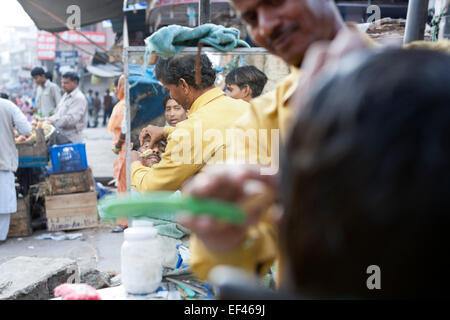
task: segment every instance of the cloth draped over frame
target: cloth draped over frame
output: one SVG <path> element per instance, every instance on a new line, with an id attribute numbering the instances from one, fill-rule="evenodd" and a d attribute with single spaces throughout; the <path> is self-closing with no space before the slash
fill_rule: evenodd
<path id="1" fill-rule="evenodd" d="M 177 25 L 171 25 L 160 29 L 145 40 L 145 49 L 144 62 L 145 66 L 149 64 L 150 58 L 155 54 L 160 57 L 167 58 L 171 57 L 177 54 L 185 47 L 199 47 L 195 71 L 197 84 L 201 83 L 200 64 L 200 57 L 202 46 L 210 46 L 215 48 L 220 51 L 226 52 L 238 47 L 243 47 L 250 48 L 249 44 L 240 39 L 240 31 L 235 28 L 226 28 L 222 26 L 213 24 L 204 24 L 195 28 L 191 28 Z"/>
<path id="2" fill-rule="evenodd" d="M 191 28 L 177 25 L 171 25 L 160 29 L 145 40 L 146 48 L 146 54 L 150 54 L 154 53 L 161 57 L 168 58 L 177 54 L 185 47 L 194 47 L 199 45 L 208 46 L 212 46 L 218 50 L 226 52 L 238 47 L 251 47 L 244 41 L 239 39 L 240 31 L 235 28 L 226 28 L 222 26 L 213 24 L 204 24 L 195 28 Z"/>

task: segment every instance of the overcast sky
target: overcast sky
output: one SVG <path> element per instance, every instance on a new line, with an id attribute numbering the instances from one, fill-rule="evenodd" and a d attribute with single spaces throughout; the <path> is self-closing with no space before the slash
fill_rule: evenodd
<path id="1" fill-rule="evenodd" d="M 33 25 L 33 22 L 25 12 L 22 7 L 17 0 L 1 0 L 0 19 L 0 27 L 5 26 L 22 26 Z"/>

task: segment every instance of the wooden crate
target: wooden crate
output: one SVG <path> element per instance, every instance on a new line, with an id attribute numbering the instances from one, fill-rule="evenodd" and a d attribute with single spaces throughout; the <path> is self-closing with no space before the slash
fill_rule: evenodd
<path id="1" fill-rule="evenodd" d="M 48 189 L 49 195 L 57 195 L 70 194 L 82 192 L 87 192 L 95 190 L 94 180 L 91 169 L 89 167 L 86 171 L 70 173 L 60 174 L 55 174 L 51 175 L 47 178 L 48 184 Z"/>
<path id="2" fill-rule="evenodd" d="M 17 199 L 17 212 L 11 215 L 10 224 L 8 234 L 8 238 L 17 237 L 26 237 L 32 235 L 31 218 L 29 204 L 29 198 L 27 197 L 25 198 Z"/>
<path id="3" fill-rule="evenodd" d="M 47 229 L 50 231 L 71 230 L 89 228 L 98 226 L 97 198 L 97 194 L 96 190 L 91 192 L 79 193 L 60 195 L 46 196 L 45 201 L 47 224 Z"/>

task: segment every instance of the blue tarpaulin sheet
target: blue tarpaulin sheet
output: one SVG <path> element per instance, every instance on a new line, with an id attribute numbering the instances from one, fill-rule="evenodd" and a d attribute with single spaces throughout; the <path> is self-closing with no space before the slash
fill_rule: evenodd
<path id="1" fill-rule="evenodd" d="M 144 69 L 142 65 L 129 64 L 129 71 L 130 94 L 131 118 L 131 130 L 132 130 L 148 123 L 152 120 L 161 115 L 164 111 L 164 109 L 162 101 L 167 92 L 163 86 L 158 81 L 155 76 L 154 70 L 154 66 L 148 66 Z"/>

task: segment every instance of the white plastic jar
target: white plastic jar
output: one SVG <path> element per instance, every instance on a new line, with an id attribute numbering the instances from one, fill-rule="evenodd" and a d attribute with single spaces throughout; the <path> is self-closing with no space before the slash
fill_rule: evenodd
<path id="1" fill-rule="evenodd" d="M 124 230 L 124 241 L 121 248 L 121 275 L 122 283 L 126 291 L 131 294 L 148 294 L 154 292 L 160 284 L 162 279 L 162 267 L 160 250 L 157 236 L 158 232 L 153 226 L 153 222 L 142 220 L 133 220 L 132 226 Z"/>

